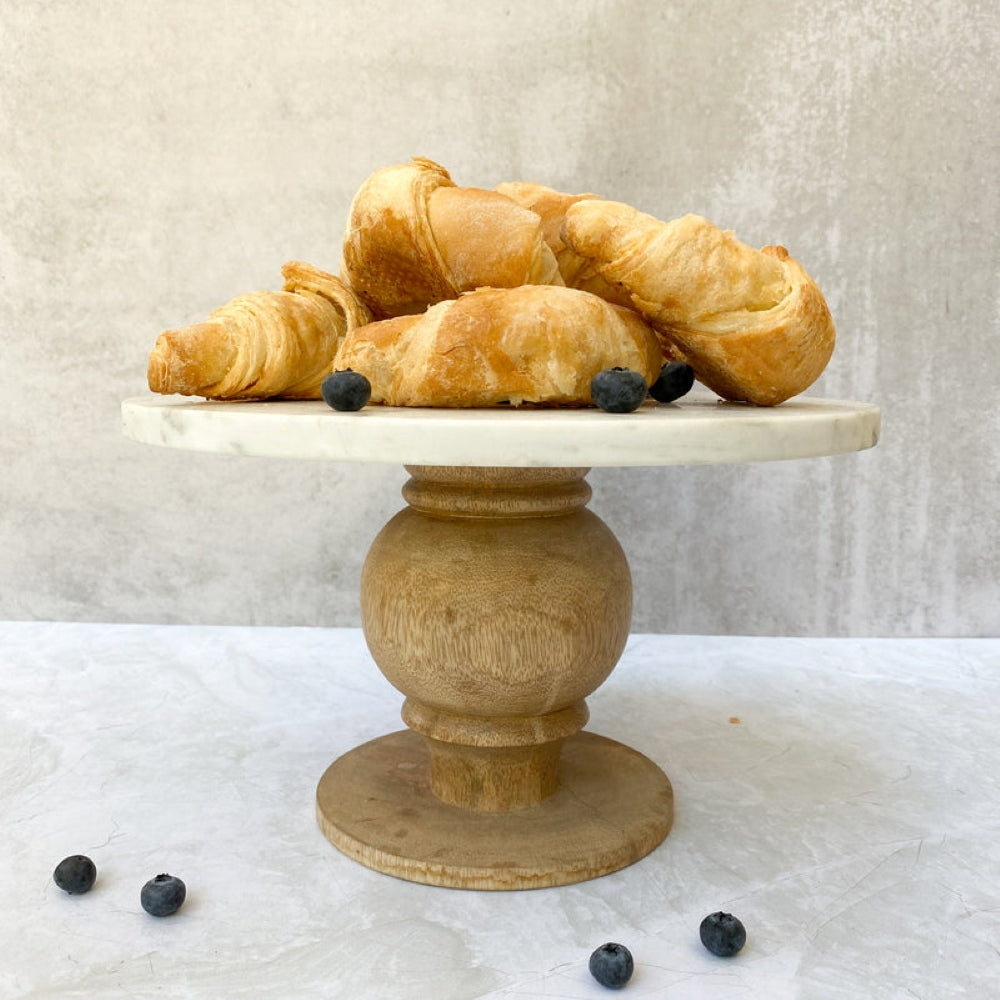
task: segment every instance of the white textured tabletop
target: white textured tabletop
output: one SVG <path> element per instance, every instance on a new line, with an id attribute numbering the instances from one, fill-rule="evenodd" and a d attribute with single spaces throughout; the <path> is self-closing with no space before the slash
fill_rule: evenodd
<path id="1" fill-rule="evenodd" d="M 673 780 L 677 805 L 675 829 L 655 852 L 629 868 L 590 882 L 554 889 L 501 893 L 438 889 L 393 879 L 348 861 L 325 840 L 314 821 L 315 784 L 329 761 L 361 742 L 399 728 L 400 696 L 377 671 L 357 630 L 0 623 L 0 807 L 2 815 L 0 998 L 280 998 L 286 1000 L 598 998 L 609 995 L 586 970 L 590 951 L 611 939 L 632 949 L 637 972 L 621 996 L 691 1000 L 987 999 L 1000 983 L 1000 749 L 996 736 L 1000 640 L 833 640 L 633 636 L 612 678 L 590 698 L 592 730 L 633 745 L 661 765 Z M 698 943 L 699 920 L 719 908 L 737 914 L 749 930 L 747 947 L 734 959 L 715 959 Z M 174 917 L 154 919 L 139 908 L 140 886 L 162 870 L 184 878 L 189 899 Z M 71 853 L 88 853 L 99 867 L 98 882 L 88 895 L 66 896 L 50 880 L 55 863 Z"/>
<path id="2" fill-rule="evenodd" d="M 762 408 L 725 402 L 701 389 L 670 405 L 644 405 L 631 414 L 611 414 L 595 409 L 430 409 L 369 406 L 355 413 L 338 413 L 321 401 L 221 402 L 157 396 L 138 397 L 122 402 L 122 422 L 125 435 L 144 443 L 191 450 L 278 457 L 436 465 L 553 467 L 642 466 L 745 462 L 804 458 L 862 450 L 877 444 L 881 411 L 870 403 L 797 397 L 776 407 Z"/>

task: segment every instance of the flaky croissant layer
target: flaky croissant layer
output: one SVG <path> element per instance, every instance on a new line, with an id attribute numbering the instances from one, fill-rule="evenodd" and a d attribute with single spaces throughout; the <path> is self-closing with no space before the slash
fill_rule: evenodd
<path id="1" fill-rule="evenodd" d="M 512 289 L 482 288 L 431 307 L 423 315 L 398 317 L 359 327 L 347 335 L 334 363 L 337 369 L 350 368 L 365 375 L 372 385 L 371 401 L 396 406 L 479 407 L 503 404 L 590 405 L 590 381 L 600 370 L 618 366 L 639 371 L 649 385 L 658 375 L 663 358 L 657 336 L 635 311 L 615 306 L 590 293 L 557 286 L 522 286 Z"/>
<path id="2" fill-rule="evenodd" d="M 577 202 L 597 198 L 592 194 L 567 194 L 533 182 L 506 182 L 497 186 L 495 190 L 536 214 L 541 219 L 543 237 L 556 259 L 560 274 L 566 286 L 592 292 L 615 304 L 632 306 L 629 296 L 620 286 L 606 280 L 598 271 L 592 262 L 574 251 L 563 238 L 562 229 L 568 209 Z"/>
<path id="3" fill-rule="evenodd" d="M 161 333 L 149 358 L 147 377 L 151 391 L 168 394 L 197 395 L 217 399 L 320 398 L 320 386 L 347 331 L 372 319 L 365 305 L 336 277 L 302 262 L 292 261 L 281 269 L 286 282 L 282 291 L 261 291 L 242 294 L 210 314 L 205 322 Z"/>
<path id="4" fill-rule="evenodd" d="M 664 342 L 693 367 L 699 380 L 726 399 L 773 406 L 805 390 L 819 377 L 830 359 L 835 343 L 835 328 L 824 297 L 805 269 L 780 246 L 755 250 L 700 216 L 689 215 L 667 223 L 619 202 L 592 199 L 577 202 L 566 209 L 562 237 L 577 254 L 592 262 L 603 277 L 626 290 L 635 308 L 651 323 Z"/>
<path id="5" fill-rule="evenodd" d="M 482 286 L 515 287 L 526 284 L 564 284 L 555 258 L 543 237 L 540 216 L 497 192 L 456 186 L 446 169 L 426 158 L 415 158 L 409 163 L 382 168 L 364 181 L 352 201 L 342 249 L 341 277 L 364 299 L 377 319 L 423 312 L 426 307 Z"/>

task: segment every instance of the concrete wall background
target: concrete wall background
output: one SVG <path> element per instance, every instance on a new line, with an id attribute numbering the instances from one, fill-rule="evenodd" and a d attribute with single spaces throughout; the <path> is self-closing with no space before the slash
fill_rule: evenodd
<path id="1" fill-rule="evenodd" d="M 809 268 L 826 294 L 840 332 L 832 364 L 809 394 L 874 401 L 883 407 L 883 442 L 874 451 L 828 459 L 760 465 L 592 472 L 595 509 L 619 535 L 634 568 L 637 632 L 905 635 L 1000 635 L 1000 404 L 1000 281 L 998 17 L 993 1 L 971 2 L 639 2 L 616 0 L 486 3 L 386 0 L 128 3 L 7 0 L 0 8 L 0 381 L 5 425 L 0 433 L 0 618 L 357 625 L 357 578 L 369 541 L 401 503 L 402 469 L 197 455 L 145 448 L 120 436 L 118 402 L 145 391 L 145 360 L 159 330 L 195 321 L 240 292 L 280 286 L 280 264 L 295 257 L 335 270 L 346 212 L 354 190 L 373 169 L 422 154 L 442 162 L 459 184 L 485 186 L 518 178 L 622 200 L 665 218 L 698 211 L 752 244 L 782 243 Z"/>

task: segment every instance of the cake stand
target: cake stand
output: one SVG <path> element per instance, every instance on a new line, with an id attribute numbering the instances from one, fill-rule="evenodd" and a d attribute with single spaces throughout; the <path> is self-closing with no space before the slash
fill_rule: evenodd
<path id="1" fill-rule="evenodd" d="M 316 808 L 322 833 L 340 850 L 370 868 L 413 881 L 456 888 L 523 889 L 574 883 L 615 871 L 647 855 L 667 836 L 673 820 L 672 785 L 657 765 L 630 747 L 583 730 L 588 717 L 585 699 L 607 678 L 623 651 L 630 629 L 633 590 L 626 557 L 610 529 L 586 507 L 591 493 L 585 477 L 590 468 L 748 462 L 802 458 L 862 450 L 876 444 L 881 420 L 877 406 L 854 402 L 801 398 L 767 409 L 720 402 L 715 396 L 693 394 L 672 405 L 644 405 L 632 414 L 609 414 L 596 410 L 445 410 L 368 407 L 356 413 L 337 413 L 320 401 L 215 402 L 144 396 L 122 404 L 123 432 L 136 441 L 169 447 L 230 454 L 404 464 L 411 477 L 402 490 L 408 505 L 389 521 L 371 544 L 361 575 L 361 621 L 371 655 L 384 675 L 405 697 L 401 714 L 408 728 L 356 747 L 334 762 L 318 781 Z"/>

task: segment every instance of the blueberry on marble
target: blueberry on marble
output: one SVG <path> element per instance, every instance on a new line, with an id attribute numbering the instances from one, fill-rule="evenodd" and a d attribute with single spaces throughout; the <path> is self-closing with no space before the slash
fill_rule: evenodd
<path id="1" fill-rule="evenodd" d="M 648 387 L 644 378 L 640 373 L 623 367 L 614 367 L 600 372 L 592 378 L 590 389 L 592 401 L 605 412 L 620 413 L 631 412 L 638 408 L 648 395 Z"/>
<path id="2" fill-rule="evenodd" d="M 84 855 L 72 855 L 62 860 L 56 867 L 53 873 L 53 878 L 57 886 L 69 894 L 82 894 L 88 892 L 95 883 L 97 871 L 94 862 L 88 857 Z"/>
<path id="3" fill-rule="evenodd" d="M 746 943 L 746 931 L 741 921 L 731 914 L 719 911 L 706 916 L 700 926 L 700 937 L 703 944 L 710 952 L 720 957 L 730 957 L 738 953 Z"/>
<path id="4" fill-rule="evenodd" d="M 618 943 L 609 942 L 596 949 L 589 958 L 589 970 L 598 983 L 608 988 L 617 989 L 623 987 L 630 979 L 634 970 L 633 958 L 628 948 Z"/>
<path id="5" fill-rule="evenodd" d="M 694 372 L 690 365 L 679 361 L 672 361 L 663 365 L 657 378 L 649 388 L 649 394 L 657 401 L 661 403 L 669 403 L 686 395 L 694 385 Z"/>
<path id="6" fill-rule="evenodd" d="M 142 907 L 147 913 L 158 917 L 167 916 L 176 912 L 184 902 L 186 895 L 186 885 L 180 878 L 163 872 L 147 882 L 142 888 L 140 899 Z"/>
<path id="7" fill-rule="evenodd" d="M 371 385 L 366 376 L 349 368 L 328 374 L 321 384 L 321 395 L 325 402 L 334 409 L 340 411 L 356 411 L 362 409 L 368 402 L 371 396 Z"/>

